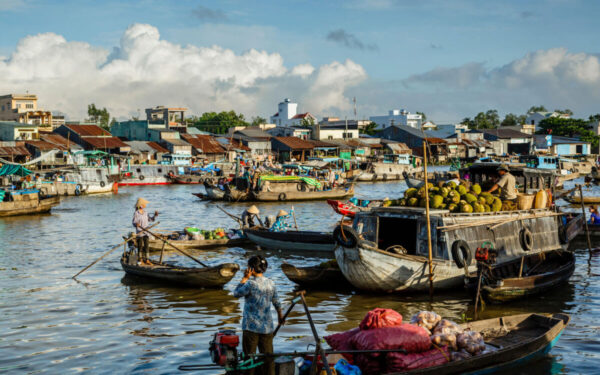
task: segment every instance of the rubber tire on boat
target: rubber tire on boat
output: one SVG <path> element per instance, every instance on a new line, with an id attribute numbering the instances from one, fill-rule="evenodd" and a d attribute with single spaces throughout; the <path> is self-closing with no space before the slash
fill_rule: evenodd
<path id="1" fill-rule="evenodd" d="M 387 174 L 384 173 L 382 176 L 383 180 L 386 181 L 387 181 L 388 177 Z"/>
<path id="2" fill-rule="evenodd" d="M 374 173 L 372 179 L 374 181 L 376 181 L 378 176 L 376 176 L 378 175 Z"/>
<path id="3" fill-rule="evenodd" d="M 106 185 L 104 181 L 100 181 L 100 187 L 102 187 L 102 188 L 106 186 L 104 185 Z"/>
<path id="4" fill-rule="evenodd" d="M 283 192 L 279 194 L 278 199 L 280 201 L 284 201 L 288 198 L 287 197 L 286 193 Z"/>
<path id="5" fill-rule="evenodd" d="M 139 175 L 138 179 L 139 177 L 139 180 L 143 181 L 145 178 L 145 176 L 143 175 Z"/>
<path id="6" fill-rule="evenodd" d="M 193 180 L 191 178 L 187 178 L 186 182 L 190 182 Z"/>
<path id="7" fill-rule="evenodd" d="M 458 268 L 464 268 L 466 262 L 466 265 L 470 265 L 472 261 L 472 255 L 469 246 L 467 242 L 463 240 L 456 240 L 452 245 L 451 250 L 453 258 Z M 459 256 L 459 250 L 461 254 Z"/>
<path id="8" fill-rule="evenodd" d="M 297 186 L 297 190 L 302 192 L 306 191 L 306 185 L 303 183 L 298 183 Z"/>
<path id="9" fill-rule="evenodd" d="M 341 246 L 348 248 L 355 248 L 358 243 L 358 235 L 352 227 L 344 225 L 343 232 L 342 236 L 342 230 L 341 225 L 337 225 L 333 232 L 333 236 L 336 242 Z"/>
<path id="10" fill-rule="evenodd" d="M 528 226 L 524 226 L 521 230 L 519 234 L 519 238 L 521 246 L 524 251 L 529 251 L 533 249 L 533 235 L 529 227 Z"/>
<path id="11" fill-rule="evenodd" d="M 82 186 L 81 184 L 77 184 L 75 190 L 75 194 L 76 196 L 80 196 L 82 192 Z"/>
<path id="12" fill-rule="evenodd" d="M 39 197 L 42 199 L 46 197 L 47 197 L 47 189 L 43 188 L 41 189 L 40 189 L 39 193 Z"/>

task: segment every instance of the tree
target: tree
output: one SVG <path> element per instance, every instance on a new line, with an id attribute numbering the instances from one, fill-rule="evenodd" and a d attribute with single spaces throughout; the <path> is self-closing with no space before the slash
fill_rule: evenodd
<path id="1" fill-rule="evenodd" d="M 314 126 L 315 124 L 314 118 L 309 116 L 307 116 L 301 120 L 300 126 L 309 128 Z"/>
<path id="2" fill-rule="evenodd" d="M 590 115 L 589 117 L 589 121 L 592 122 L 600 122 L 600 113 L 597 114 L 593 115 Z"/>
<path id="3" fill-rule="evenodd" d="M 588 121 L 581 119 L 551 117 L 549 117 L 544 119 L 539 123 L 540 129 L 537 134 L 551 134 L 559 136 L 574 137 L 578 137 L 583 141 L 591 143 L 594 147 L 598 145 L 599 139 L 600 137 L 592 132 Z"/>
<path id="4" fill-rule="evenodd" d="M 470 119 L 472 118 L 466 117 L 460 122 L 461 125 L 465 125 L 469 127 L 469 128 L 473 128 L 474 127 L 474 123 L 473 120 Z"/>
<path id="5" fill-rule="evenodd" d="M 422 116 L 422 122 L 425 122 L 427 119 L 427 117 L 425 113 L 423 112 L 417 111 L 416 114 L 418 114 Z"/>
<path id="6" fill-rule="evenodd" d="M 90 120 L 100 125 L 102 128 L 107 129 L 109 128 L 110 115 L 106 108 L 100 109 L 96 107 L 94 103 L 88 105 L 88 114 Z"/>
<path id="7" fill-rule="evenodd" d="M 566 114 L 570 116 L 574 115 L 573 114 L 573 112 L 569 109 L 562 110 L 558 109 L 556 109 L 553 111 L 561 114 Z"/>
<path id="8" fill-rule="evenodd" d="M 251 126 L 257 126 L 268 123 L 267 122 L 267 120 L 265 118 L 258 116 L 256 116 L 252 118 Z"/>
<path id="9" fill-rule="evenodd" d="M 360 131 L 362 134 L 373 135 L 378 131 L 377 127 L 379 126 L 374 122 L 370 121 L 372 122 L 369 123 L 362 129 Z"/>
<path id="10" fill-rule="evenodd" d="M 472 129 L 486 129 L 495 128 L 500 125 L 500 121 L 499 116 L 497 110 L 489 110 L 486 112 L 479 112 L 472 121 L 470 118 L 465 118 L 461 124 L 466 124 Z"/>
<path id="11" fill-rule="evenodd" d="M 530 108 L 527 112 L 527 113 L 542 112 L 548 112 L 548 111 L 545 106 L 541 105 L 539 106 L 534 106 L 530 107 Z"/>
<path id="12" fill-rule="evenodd" d="M 192 118 L 192 126 L 202 130 L 218 134 L 222 134 L 226 133 L 228 128 L 238 126 L 249 126 L 248 122 L 246 122 L 243 114 L 239 114 L 232 110 L 230 111 L 224 111 L 219 113 L 213 112 L 205 112 L 199 117 Z"/>

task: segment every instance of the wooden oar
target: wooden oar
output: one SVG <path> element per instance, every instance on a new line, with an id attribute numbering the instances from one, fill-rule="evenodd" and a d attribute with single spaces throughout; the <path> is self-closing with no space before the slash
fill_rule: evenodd
<path id="1" fill-rule="evenodd" d="M 123 244 L 137 237 L 135 236 L 137 235 L 133 235 L 117 245 L 105 253 L 99 258 L 83 269 L 71 278 L 75 279 L 78 275 L 79 275 L 91 267 L 103 258 L 110 253 L 115 250 Z M 148 228 L 148 229 L 153 227 L 159 224 L 158 222 Z"/>
<path id="2" fill-rule="evenodd" d="M 224 209 L 218 205 L 217 204 L 217 208 L 218 208 L 222 211 L 227 215 L 233 219 L 237 221 L 240 226 L 241 229 L 243 229 L 243 223 L 242 219 L 232 214 L 231 214 Z"/>
<path id="3" fill-rule="evenodd" d="M 294 209 L 293 205 L 291 209 L 293 219 L 294 221 L 296 231 L 300 230 L 298 228 L 298 227 L 295 215 Z"/>
<path id="4" fill-rule="evenodd" d="M 172 244 L 170 243 L 165 239 L 149 231 L 150 227 L 148 228 L 142 228 L 143 231 L 159 239 L 165 243 L 165 244 L 170 246 L 181 253 L 186 256 L 205 267 L 209 267 L 207 265 L 202 262 L 186 252 L 178 248 Z"/>

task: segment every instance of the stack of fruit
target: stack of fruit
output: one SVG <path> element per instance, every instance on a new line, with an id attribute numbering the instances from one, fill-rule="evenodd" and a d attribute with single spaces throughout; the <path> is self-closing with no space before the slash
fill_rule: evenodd
<path id="1" fill-rule="evenodd" d="M 209 240 L 214 240 L 223 239 L 226 237 L 225 230 L 222 228 L 217 228 L 214 230 L 200 230 L 201 233 L 204 237 L 204 239 Z"/>
<path id="2" fill-rule="evenodd" d="M 462 183 L 458 185 L 453 181 L 445 182 L 441 182 L 436 186 L 431 183 L 428 184 L 428 190 L 424 186 L 418 189 L 412 188 L 405 191 L 403 198 L 393 202 L 393 205 L 399 206 L 422 207 L 426 206 L 425 194 L 429 193 L 429 204 L 430 208 L 441 209 L 445 209 L 456 213 L 460 212 L 465 213 L 479 212 L 506 211 L 519 209 L 514 202 L 506 201 L 501 201 L 499 197 L 486 192 L 483 192 L 479 184 L 467 185 Z"/>

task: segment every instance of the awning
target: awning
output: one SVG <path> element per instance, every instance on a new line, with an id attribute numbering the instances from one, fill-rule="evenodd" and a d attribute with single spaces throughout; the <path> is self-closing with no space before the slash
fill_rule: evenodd
<path id="1" fill-rule="evenodd" d="M 7 165 L 3 165 L 0 169 L 0 176 L 17 175 L 24 177 L 32 173 L 33 172 L 19 165 L 11 165 L 5 164 Z"/>

